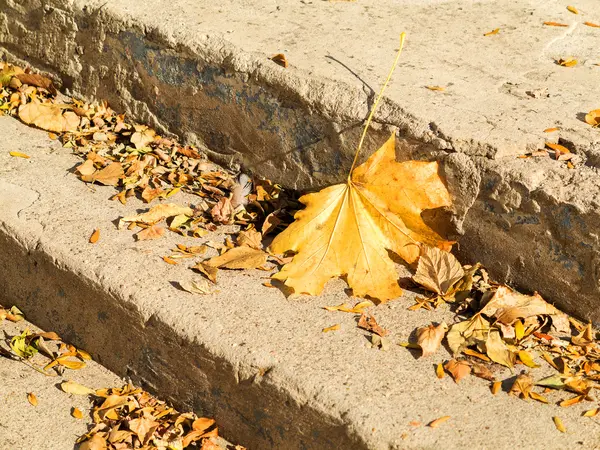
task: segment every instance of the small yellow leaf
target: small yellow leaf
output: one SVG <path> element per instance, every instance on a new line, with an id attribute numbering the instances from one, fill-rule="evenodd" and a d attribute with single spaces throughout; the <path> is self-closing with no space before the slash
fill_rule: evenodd
<path id="1" fill-rule="evenodd" d="M 432 428 L 436 428 L 437 427 L 451 418 L 451 416 L 444 416 L 434 420 L 427 425 Z"/>
<path id="2" fill-rule="evenodd" d="M 561 66 L 566 67 L 574 67 L 578 62 L 576 59 L 572 58 L 564 58 L 566 59 L 561 58 L 557 60 L 556 59 L 556 63 Z"/>
<path id="3" fill-rule="evenodd" d="M 81 410 L 80 411 L 77 407 L 73 407 L 71 414 L 74 418 L 78 419 L 82 419 L 83 418 L 83 414 Z"/>
<path id="4" fill-rule="evenodd" d="M 565 154 L 571 153 L 569 149 L 559 144 L 552 143 L 548 142 L 546 142 L 545 145 L 549 148 L 551 149 L 559 152 Z"/>
<path id="5" fill-rule="evenodd" d="M 535 392 L 531 391 L 530 393 L 529 391 L 529 396 L 533 399 L 542 403 L 548 404 L 550 402 L 543 396 Z"/>
<path id="6" fill-rule="evenodd" d="M 442 362 L 436 365 L 436 375 L 438 379 L 441 379 L 445 377 L 445 373 Z"/>
<path id="7" fill-rule="evenodd" d="M 65 381 L 61 383 L 61 387 L 64 392 L 76 395 L 91 395 L 95 394 L 95 391 L 80 384 L 72 381 Z"/>
<path id="8" fill-rule="evenodd" d="M 562 401 L 558 404 L 562 407 L 567 407 L 580 403 L 585 397 L 585 395 L 578 395 L 578 396 L 568 399 Z"/>
<path id="9" fill-rule="evenodd" d="M 443 322 L 436 326 L 432 324 L 426 327 L 419 328 L 416 333 L 417 337 L 417 342 L 422 350 L 422 357 L 427 357 L 437 352 L 448 329 L 448 326 Z"/>
<path id="10" fill-rule="evenodd" d="M 518 352 L 519 359 L 527 366 L 532 368 L 536 368 L 540 366 L 539 365 L 535 363 L 531 355 L 531 354 L 524 350 L 522 350 Z"/>
<path id="11" fill-rule="evenodd" d="M 497 381 L 492 383 L 491 390 L 492 394 L 495 395 L 500 391 L 501 387 L 501 382 L 499 381 Z"/>
<path id="12" fill-rule="evenodd" d="M 176 261 L 169 257 L 165 256 L 162 257 L 162 258 L 164 262 L 165 262 L 172 265 L 176 265 L 178 264 L 177 261 Z"/>
<path id="13" fill-rule="evenodd" d="M 491 360 L 486 355 L 471 349 L 467 348 L 463 350 L 463 354 L 477 358 L 486 362 L 490 362 Z"/>
<path id="14" fill-rule="evenodd" d="M 428 89 L 434 91 L 444 91 L 445 89 L 445 87 L 439 86 L 424 86 Z"/>
<path id="15" fill-rule="evenodd" d="M 36 406 L 38 405 L 38 401 L 36 396 L 32 393 L 31 392 L 27 394 L 27 398 L 29 402 L 32 406 Z"/>
<path id="16" fill-rule="evenodd" d="M 563 27 L 567 27 L 570 25 L 561 23 L 549 21 L 548 22 L 544 22 L 543 24 L 548 26 Z"/>
<path id="17" fill-rule="evenodd" d="M 567 10 L 574 14 L 579 14 L 578 10 L 573 6 L 567 6 Z"/>
<path id="18" fill-rule="evenodd" d="M 583 416 L 586 417 L 594 417 L 600 412 L 600 408 L 596 408 L 594 409 L 588 410 L 584 412 Z"/>
<path id="19" fill-rule="evenodd" d="M 89 243 L 95 244 L 99 239 L 100 237 L 100 228 L 99 230 L 98 228 L 94 230 L 89 239 Z"/>
<path id="20" fill-rule="evenodd" d="M 551 127 L 553 128 L 548 128 L 543 131 L 546 133 L 548 133 L 557 131 L 560 129 L 557 127 Z"/>
<path id="21" fill-rule="evenodd" d="M 500 30 L 500 28 L 497 28 L 493 30 L 484 34 L 484 36 L 488 36 L 498 34 Z"/>
<path id="22" fill-rule="evenodd" d="M 566 431 L 566 429 L 562 421 L 559 417 L 555 416 L 554 415 L 553 420 L 555 425 L 558 431 L 562 432 L 560 433 L 565 433 Z"/>
<path id="23" fill-rule="evenodd" d="M 16 151 L 12 151 L 8 153 L 10 154 L 9 155 L 13 157 L 18 157 L 26 159 L 29 159 L 30 157 L 30 156 L 24 153 Z"/>
<path id="24" fill-rule="evenodd" d="M 68 368 L 72 370 L 78 370 L 83 368 L 87 365 L 82 361 L 70 360 L 68 356 L 64 356 L 62 357 L 58 357 L 55 361 L 62 366 Z"/>
<path id="25" fill-rule="evenodd" d="M 232 248 L 221 255 L 207 260 L 203 262 L 206 266 L 225 269 L 251 269 L 263 267 L 267 261 L 268 254 L 261 250 L 259 250 L 246 246 Z"/>
<path id="26" fill-rule="evenodd" d="M 585 23 L 584 21 L 584 25 L 589 26 L 589 27 L 600 28 L 600 25 L 598 24 L 586 21 Z"/>
<path id="27" fill-rule="evenodd" d="M 514 325 L 516 339 L 519 341 L 523 338 L 525 333 L 525 329 L 522 321 L 521 320 L 517 320 Z"/>
<path id="28" fill-rule="evenodd" d="M 332 331 L 335 331 L 340 329 L 340 325 L 338 324 L 336 324 L 329 327 L 324 328 L 322 331 L 324 333 Z"/>

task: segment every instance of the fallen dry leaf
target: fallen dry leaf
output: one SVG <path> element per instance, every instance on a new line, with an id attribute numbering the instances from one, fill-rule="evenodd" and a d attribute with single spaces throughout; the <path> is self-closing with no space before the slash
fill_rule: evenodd
<path id="1" fill-rule="evenodd" d="M 219 269 L 217 267 L 213 267 L 206 264 L 202 262 L 201 262 L 196 265 L 192 267 L 191 268 L 200 272 L 206 276 L 211 282 L 216 283 L 217 281 L 217 277 Z"/>
<path id="2" fill-rule="evenodd" d="M 588 410 L 584 412 L 583 416 L 586 417 L 595 417 L 600 412 L 600 408 L 593 408 L 595 409 Z"/>
<path id="3" fill-rule="evenodd" d="M 500 381 L 497 381 L 492 383 L 491 390 L 492 394 L 495 395 L 500 391 L 502 384 Z"/>
<path id="4" fill-rule="evenodd" d="M 74 418 L 79 419 L 83 419 L 83 412 L 76 407 L 73 407 L 71 414 Z"/>
<path id="5" fill-rule="evenodd" d="M 489 322 L 479 314 L 475 314 L 471 319 L 452 325 L 446 337 L 449 346 L 453 353 L 457 354 L 467 347 L 475 344 L 482 345 L 486 342 L 490 328 Z"/>
<path id="6" fill-rule="evenodd" d="M 434 91 L 444 91 L 445 89 L 445 87 L 439 86 L 424 86 L 428 89 Z"/>
<path id="7" fill-rule="evenodd" d="M 530 398 L 545 404 L 547 404 L 550 402 L 544 396 L 533 391 L 530 391 L 529 394 Z"/>
<path id="8" fill-rule="evenodd" d="M 567 6 L 567 10 L 574 14 L 579 14 L 578 9 L 573 6 Z"/>
<path id="9" fill-rule="evenodd" d="M 15 75 L 15 77 L 24 84 L 32 86 L 40 87 L 49 91 L 52 95 L 56 95 L 57 91 L 52 81 L 48 78 L 39 74 L 29 73 L 20 73 Z"/>
<path id="10" fill-rule="evenodd" d="M 557 152 L 566 154 L 571 153 L 569 149 L 559 144 L 548 142 L 546 142 L 545 145 L 549 148 L 556 151 Z"/>
<path id="11" fill-rule="evenodd" d="M 262 250 L 262 237 L 263 235 L 259 232 L 253 229 L 245 231 L 241 231 L 236 238 L 236 243 L 240 246 L 247 246 L 258 250 Z"/>
<path id="12" fill-rule="evenodd" d="M 553 128 L 548 128 L 543 131 L 546 133 L 554 132 L 559 130 L 559 128 L 555 127 L 551 127 Z"/>
<path id="13" fill-rule="evenodd" d="M 574 67 L 578 62 L 576 59 L 572 58 L 561 58 L 557 60 L 556 59 L 556 63 L 561 66 L 566 67 Z"/>
<path id="14" fill-rule="evenodd" d="M 30 393 L 27 393 L 27 399 L 29 403 L 33 406 L 37 406 L 38 405 L 38 401 L 36 396 L 32 392 L 28 392 Z"/>
<path id="15" fill-rule="evenodd" d="M 31 102 L 20 106 L 18 112 L 18 116 L 24 123 L 34 125 L 39 128 L 43 129 L 47 131 L 62 132 L 68 131 L 75 132 L 79 128 L 80 118 L 74 112 L 70 111 L 63 112 L 66 105 L 51 104 L 47 103 L 35 103 Z"/>
<path id="16" fill-rule="evenodd" d="M 329 311 L 338 311 L 356 314 L 362 314 L 364 309 L 370 307 L 374 305 L 371 301 L 366 300 L 358 303 L 353 307 L 351 307 L 346 303 L 341 304 L 336 306 L 327 306 L 323 308 Z"/>
<path id="17" fill-rule="evenodd" d="M 121 163 L 117 162 L 112 162 L 106 167 L 100 170 L 95 171 L 89 175 L 82 175 L 81 178 L 83 181 L 91 183 L 98 182 L 104 185 L 115 186 L 120 182 L 118 181 L 124 177 L 124 172 Z"/>
<path id="18" fill-rule="evenodd" d="M 471 367 L 466 361 L 462 360 L 452 359 L 445 363 L 444 367 L 446 371 L 450 374 L 456 383 L 467 376 L 471 373 Z"/>
<path id="19" fill-rule="evenodd" d="M 25 159 L 30 159 L 30 156 L 24 153 L 16 151 L 11 151 L 10 150 L 9 155 L 13 157 L 17 157 Z"/>
<path id="20" fill-rule="evenodd" d="M 586 21 L 585 23 L 584 21 L 584 25 L 591 27 L 598 28 L 600 28 L 600 24 L 598 24 Z"/>
<path id="21" fill-rule="evenodd" d="M 76 395 L 94 395 L 96 391 L 92 389 L 86 387 L 78 383 L 71 381 L 65 381 L 61 383 L 61 388 L 64 392 Z"/>
<path id="22" fill-rule="evenodd" d="M 158 239 L 164 235 L 165 229 L 159 225 L 153 225 L 142 230 L 136 234 L 137 241 L 149 240 L 153 240 Z"/>
<path id="23" fill-rule="evenodd" d="M 451 418 L 451 416 L 444 416 L 434 420 L 428 424 L 429 427 L 434 428 L 435 428 L 445 422 Z"/>
<path id="24" fill-rule="evenodd" d="M 182 206 L 171 203 L 157 205 L 151 208 L 146 212 L 135 216 L 131 216 L 120 218 L 121 222 L 131 222 L 147 224 L 151 225 L 165 219 L 176 216 L 183 215 L 191 217 L 194 213 L 192 209 L 186 206 Z"/>
<path id="25" fill-rule="evenodd" d="M 512 368 L 514 364 L 514 355 L 508 348 L 500 336 L 500 332 L 496 329 L 490 329 L 485 345 L 487 355 L 492 361 L 510 368 Z"/>
<path id="26" fill-rule="evenodd" d="M 480 312 L 490 317 L 495 317 L 498 321 L 508 325 L 512 324 L 517 320 L 539 315 L 561 315 L 560 311 L 548 303 L 537 293 L 532 296 L 525 295 L 512 290 L 506 286 L 500 286 L 494 295 L 491 299 Z"/>
<path id="27" fill-rule="evenodd" d="M 213 292 L 212 287 L 208 284 L 207 280 L 203 278 L 200 278 L 194 281 L 183 281 L 179 283 L 182 289 L 190 293 L 203 295 L 208 294 Z"/>
<path id="28" fill-rule="evenodd" d="M 436 365 L 436 370 L 435 368 L 436 375 L 438 379 L 441 379 L 445 377 L 445 373 L 444 368 L 442 363 L 440 363 Z"/>
<path id="29" fill-rule="evenodd" d="M 435 353 L 439 348 L 448 328 L 448 327 L 444 322 L 436 326 L 432 324 L 426 327 L 419 328 L 416 333 L 418 345 L 422 348 L 422 357 L 426 357 Z"/>
<path id="30" fill-rule="evenodd" d="M 490 381 L 494 381 L 496 379 L 495 378 L 491 371 L 486 365 L 479 363 L 472 363 L 472 374 L 477 377 Z"/>
<path id="31" fill-rule="evenodd" d="M 500 30 L 500 28 L 497 28 L 489 32 L 485 33 L 484 32 L 484 36 L 488 36 L 498 34 Z"/>
<path id="32" fill-rule="evenodd" d="M 171 258 L 163 255 L 162 260 L 165 262 L 172 265 L 177 265 L 178 263 L 178 262 Z"/>
<path id="33" fill-rule="evenodd" d="M 141 149 L 148 146 L 152 142 L 154 141 L 156 134 L 154 130 L 149 128 L 146 126 L 140 126 L 138 125 L 135 132 L 131 136 L 131 142 L 135 147 L 137 149 Z"/>
<path id="34" fill-rule="evenodd" d="M 595 109 L 597 110 L 593 110 L 586 114 L 585 119 L 586 123 L 592 126 L 593 127 L 599 127 L 600 125 L 600 109 Z"/>
<path id="35" fill-rule="evenodd" d="M 89 239 L 89 243 L 95 244 L 99 240 L 100 236 L 100 228 L 99 230 L 98 228 L 94 230 Z"/>
<path id="36" fill-rule="evenodd" d="M 289 65 L 287 60 L 284 54 L 282 52 L 271 57 L 270 59 L 279 65 L 287 69 Z"/>
<path id="37" fill-rule="evenodd" d="M 360 328 L 376 334 L 382 337 L 386 336 L 388 333 L 388 331 L 384 329 L 379 325 L 378 325 L 374 316 L 373 315 L 362 312 L 357 325 Z"/>
<path id="38" fill-rule="evenodd" d="M 323 328 L 322 331 L 324 333 L 332 331 L 335 331 L 340 329 L 340 325 L 338 324 L 336 324 L 329 327 Z"/>
<path id="39" fill-rule="evenodd" d="M 536 368 L 540 366 L 534 362 L 533 358 L 530 353 L 524 350 L 519 350 L 517 354 L 521 362 L 527 366 L 531 368 Z"/>
<path id="40" fill-rule="evenodd" d="M 264 251 L 245 246 L 233 248 L 219 256 L 207 260 L 203 262 L 204 265 L 217 268 L 230 269 L 248 269 L 261 268 L 266 264 L 268 255 Z"/>
<path id="41" fill-rule="evenodd" d="M 533 379 L 527 373 L 518 375 L 509 391 L 509 394 L 514 395 L 518 397 L 522 397 L 524 399 L 529 399 L 531 390 L 533 387 Z"/>
<path id="42" fill-rule="evenodd" d="M 387 254 L 388 249 L 399 255 L 408 262 L 413 263 L 419 255 L 420 243 L 450 249 L 451 243 L 445 241 L 424 223 L 421 214 L 422 210 L 451 205 L 450 196 L 439 175 L 437 163 L 414 161 L 399 163 L 395 161 L 395 138 L 393 133 L 389 140 L 363 164 L 355 169 L 346 184 L 339 184 L 299 198 L 307 207 L 295 215 L 295 222 L 275 238 L 271 246 L 271 252 L 281 254 L 290 250 L 296 253 L 292 262 L 286 265 L 273 277 L 283 281 L 296 292 L 319 295 L 328 279 L 345 275 L 354 295 L 362 297 L 368 296 L 383 301 L 399 297 L 402 292 L 397 280 L 398 276 L 393 262 Z"/>
<path id="43" fill-rule="evenodd" d="M 464 275 L 462 267 L 456 258 L 450 253 L 435 247 L 423 246 L 422 254 L 419 259 L 417 270 L 413 278 L 413 280 L 427 289 L 440 295 L 446 295 L 452 286 L 460 280 Z"/>
<path id="44" fill-rule="evenodd" d="M 547 22 L 543 22 L 543 24 L 549 26 L 563 27 L 567 27 L 570 25 L 556 22 L 548 21 Z"/>
<path id="45" fill-rule="evenodd" d="M 558 431 L 562 432 L 560 433 L 565 433 L 566 431 L 566 429 L 562 421 L 559 417 L 555 416 L 553 417 L 553 421 Z"/>

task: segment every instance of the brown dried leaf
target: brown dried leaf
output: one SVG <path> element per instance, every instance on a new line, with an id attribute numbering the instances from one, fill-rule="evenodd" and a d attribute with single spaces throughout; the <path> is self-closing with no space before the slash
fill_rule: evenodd
<path id="1" fill-rule="evenodd" d="M 158 427 L 160 423 L 156 421 L 144 416 L 136 419 L 129 420 L 128 425 L 129 429 L 136 434 L 142 444 L 145 445 L 149 440 L 154 432 Z"/>
<path id="2" fill-rule="evenodd" d="M 451 418 L 451 416 L 444 416 L 434 420 L 428 424 L 429 427 L 434 428 L 435 428 L 445 422 Z"/>
<path id="3" fill-rule="evenodd" d="M 109 165 L 102 169 L 94 172 L 90 175 L 82 175 L 81 178 L 83 181 L 93 183 L 98 182 L 104 185 L 116 186 L 119 182 L 124 176 L 124 172 L 121 163 L 117 162 L 113 162 L 109 164 Z M 83 167 L 86 163 L 82 164 Z"/>
<path id="4" fill-rule="evenodd" d="M 528 374 L 519 374 L 515 380 L 509 392 L 509 394 L 526 399 L 530 398 L 530 393 L 534 385 L 533 380 Z"/>
<path id="5" fill-rule="evenodd" d="M 542 297 L 537 293 L 532 296 L 525 295 L 511 290 L 506 286 L 500 286 L 492 298 L 480 312 L 488 316 L 497 318 L 498 321 L 509 325 L 522 318 L 526 318 L 539 315 L 558 315 L 562 314 L 555 307 L 544 301 Z"/>
<path id="6" fill-rule="evenodd" d="M 217 281 L 218 268 L 217 267 L 213 267 L 203 263 L 204 262 L 201 262 L 191 268 L 194 270 L 196 270 L 200 272 L 206 276 L 211 282 L 216 283 Z"/>
<path id="7" fill-rule="evenodd" d="M 217 223 L 228 224 L 232 222 L 233 214 L 234 210 L 232 206 L 231 201 L 228 197 L 221 197 L 215 206 L 212 208 L 211 213 L 214 222 Z"/>
<path id="8" fill-rule="evenodd" d="M 600 125 L 600 109 L 595 109 L 586 114 L 585 119 L 586 123 L 594 127 L 599 127 Z"/>
<path id="9" fill-rule="evenodd" d="M 481 345 L 485 343 L 488 337 L 490 326 L 489 322 L 479 314 L 477 314 L 470 319 L 451 326 L 447 336 L 447 341 L 450 348 L 454 354 L 458 354 L 463 349 L 469 346 L 477 344 Z"/>
<path id="10" fill-rule="evenodd" d="M 284 54 L 282 52 L 271 57 L 270 59 L 279 65 L 287 69 L 289 65 L 287 60 Z"/>
<path id="11" fill-rule="evenodd" d="M 180 215 L 185 215 L 190 217 L 194 215 L 194 211 L 190 208 L 186 206 L 182 206 L 171 203 L 166 203 L 157 205 L 149 209 L 147 212 L 134 216 L 120 218 L 122 222 L 133 222 L 147 224 L 153 224 L 168 218 Z"/>
<path id="12" fill-rule="evenodd" d="M 86 387 L 78 383 L 71 381 L 65 381 L 61 383 L 61 388 L 64 392 L 76 395 L 95 395 L 95 390 Z"/>
<path id="13" fill-rule="evenodd" d="M 514 364 L 514 355 L 508 348 L 502 339 L 498 330 L 496 329 L 490 329 L 485 345 L 486 351 L 487 354 L 492 361 L 510 368 L 512 368 Z"/>
<path id="14" fill-rule="evenodd" d="M 259 250 L 245 246 L 241 247 L 236 247 L 231 249 L 219 256 L 204 261 L 205 265 L 212 267 L 227 269 L 250 269 L 263 267 L 266 263 L 268 254 L 261 250 Z"/>
<path id="15" fill-rule="evenodd" d="M 388 331 L 384 329 L 379 325 L 377 324 L 376 320 L 373 315 L 363 312 L 360 317 L 357 326 L 368 331 L 376 334 L 383 337 L 387 335 Z"/>
<path id="16" fill-rule="evenodd" d="M 249 229 L 251 230 L 243 231 L 239 232 L 236 238 L 236 242 L 238 246 L 247 246 L 258 250 L 262 250 L 262 234 L 254 229 Z"/>
<path id="17" fill-rule="evenodd" d="M 22 73 L 14 75 L 21 83 L 42 88 L 48 90 L 52 95 L 56 95 L 57 91 L 52 81 L 48 78 L 39 74 L 27 73 Z"/>
<path id="18" fill-rule="evenodd" d="M 471 366 L 466 361 L 462 360 L 452 359 L 445 363 L 444 367 L 449 374 L 451 375 L 456 383 L 467 376 L 471 373 Z"/>
<path id="19" fill-rule="evenodd" d="M 432 324 L 426 327 L 419 328 L 416 333 L 417 337 L 417 342 L 422 350 L 422 356 L 425 357 L 429 356 L 437 352 L 448 329 L 448 327 L 444 322 L 436 326 Z"/>
<path id="20" fill-rule="evenodd" d="M 155 131 L 145 126 L 137 126 L 135 131 L 132 135 L 130 140 L 137 150 L 145 147 L 152 142 L 153 142 L 156 135 Z"/>
<path id="21" fill-rule="evenodd" d="M 472 373 L 473 375 L 486 380 L 490 381 L 494 381 L 495 377 L 494 376 L 490 370 L 486 365 L 478 363 L 472 363 Z"/>
<path id="22" fill-rule="evenodd" d="M 455 257 L 450 253 L 435 247 L 423 246 L 416 273 L 412 279 L 427 289 L 440 295 L 445 295 L 455 283 L 456 283 L 463 277 L 464 273 L 462 267 Z"/>
<path id="23" fill-rule="evenodd" d="M 165 229 L 159 225 L 153 225 L 149 227 L 142 230 L 135 235 L 138 241 L 148 240 L 152 240 L 157 239 L 163 236 L 165 232 Z"/>
<path id="24" fill-rule="evenodd" d="M 80 120 L 78 116 L 71 111 L 63 112 L 65 106 L 63 105 L 44 103 L 36 103 L 30 102 L 19 107 L 18 112 L 18 116 L 24 123 L 29 124 L 48 131 L 60 132 L 71 131 L 77 131 Z"/>

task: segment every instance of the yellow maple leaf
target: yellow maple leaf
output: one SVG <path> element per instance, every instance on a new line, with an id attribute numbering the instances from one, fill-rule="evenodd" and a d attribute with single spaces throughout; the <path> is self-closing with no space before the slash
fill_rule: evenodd
<path id="1" fill-rule="evenodd" d="M 318 295 L 328 280 L 337 276 L 347 275 L 347 280 L 355 295 L 372 297 L 382 302 L 399 296 L 402 292 L 397 282 L 398 276 L 393 262 L 386 251 L 391 250 L 411 264 L 418 258 L 420 250 L 419 243 L 450 248 L 452 244 L 444 240 L 426 225 L 421 217 L 422 210 L 451 205 L 450 196 L 439 175 L 437 162 L 410 161 L 399 163 L 395 161 L 395 138 L 393 134 L 388 141 L 362 165 L 355 169 L 347 183 L 331 186 L 319 192 L 306 195 L 299 200 L 307 207 L 296 214 L 294 222 L 274 240 L 270 248 L 273 253 L 296 252 L 293 260 L 274 276 L 298 292 Z"/>
<path id="2" fill-rule="evenodd" d="M 383 302 L 400 296 L 402 292 L 394 263 L 388 254 L 388 249 L 412 264 L 419 256 L 421 243 L 450 250 L 452 243 L 444 240 L 425 224 L 420 214 L 424 210 L 451 205 L 450 195 L 438 174 L 438 162 L 409 161 L 400 163 L 395 161 L 395 137 L 393 133 L 388 141 L 363 164 L 351 171 L 346 183 L 335 185 L 299 198 L 306 208 L 296 214 L 294 222 L 273 240 L 269 250 L 274 253 L 295 252 L 293 260 L 272 277 L 283 281 L 296 292 L 318 295 L 330 278 L 344 276 L 356 296 L 368 296 Z M 355 164 L 374 112 L 391 77 L 402 50 L 405 34 L 401 34 L 400 47 L 392 68 L 372 109 L 359 142 L 353 165 Z"/>

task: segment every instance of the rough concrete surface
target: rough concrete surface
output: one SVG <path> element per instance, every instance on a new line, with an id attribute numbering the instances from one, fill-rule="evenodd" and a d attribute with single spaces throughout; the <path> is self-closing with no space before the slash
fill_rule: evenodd
<path id="1" fill-rule="evenodd" d="M 91 360 L 83 370 L 73 371 L 66 371 L 63 377 L 43 375 L 27 365 L 18 361 L 0 357 L 0 448 L 8 450 L 73 450 L 77 439 L 88 431 L 88 426 L 94 422 L 89 414 L 91 403 L 87 396 L 70 395 L 62 391 L 59 386 L 62 381 L 71 380 L 94 389 L 109 387 L 120 387 L 126 383 L 117 376 Z M 19 335 L 26 327 L 35 333 L 39 329 L 27 322 L 12 323 L 4 320 L 0 325 L 1 337 Z M 84 419 L 76 419 L 70 414 L 75 406 L 84 413 Z M 38 405 L 34 407 L 27 401 L 27 395 L 30 391 L 37 397 Z M 35 357 L 36 363 L 42 364 L 44 358 Z M 10 306 L 3 297 L 3 306 Z"/>
<path id="2" fill-rule="evenodd" d="M 221 272 L 218 293 L 201 297 L 177 290 L 177 282 L 196 277 L 185 265 L 171 266 L 159 259 L 176 243 L 195 244 L 202 241 L 170 233 L 162 240 L 135 242 L 131 231 L 117 230 L 113 220 L 145 207 L 134 199 L 125 206 L 107 199 L 115 192 L 110 187 L 88 187 L 69 172 L 80 159 L 47 138 L 46 133 L 28 128 L 13 119 L 0 116 L 0 268 L 0 303 L 16 303 L 31 321 L 90 351 L 96 360 L 119 375 L 124 376 L 184 408 L 193 408 L 197 413 L 215 417 L 225 437 L 254 449 L 272 448 L 297 449 L 512 448 L 594 448 L 600 436 L 597 419 L 580 417 L 583 410 L 596 406 L 591 401 L 568 408 L 522 401 L 503 392 L 492 397 L 487 382 L 473 377 L 456 384 L 448 377 L 438 381 L 434 374 L 434 364 L 450 357 L 444 349 L 434 358 L 420 358 L 396 344 L 407 339 L 416 327 L 442 320 L 453 323 L 453 315 L 445 307 L 433 312 L 407 310 L 415 295 L 408 291 L 404 297 L 373 309 L 380 324 L 391 331 L 391 347 L 387 352 L 371 348 L 365 332 L 357 328 L 353 314 L 325 312 L 321 307 L 349 301 L 342 280 L 332 281 L 320 297 L 287 298 L 280 290 L 262 285 L 268 271 Z M 424 425 L 445 414 L 453 418 L 435 430 Z M 556 431 L 551 416 L 561 416 L 568 430 L 565 435 Z M 96 245 L 87 243 L 93 229 L 100 227 L 102 236 Z M 29 153 L 32 159 L 10 158 L 9 150 Z M 500 370 L 496 375 L 510 386 L 512 373 Z M 342 327 L 337 331 L 322 334 L 322 329 L 337 323 Z M 202 240 L 222 240 L 223 235 L 210 235 Z M 186 197 L 178 196 L 171 200 L 183 202 Z"/>
<path id="3" fill-rule="evenodd" d="M 365 116 L 393 58 L 401 30 L 408 33 L 406 48 L 366 143 L 365 157 L 397 128 L 398 157 L 442 160 L 454 202 L 447 234 L 457 241 L 463 262 L 482 261 L 496 278 L 542 295 L 581 318 L 600 321 L 597 300 L 600 294 L 597 191 L 600 160 L 600 133 L 582 121 L 584 113 L 598 107 L 600 62 L 597 51 L 600 29 L 584 25 L 585 21 L 600 23 L 600 13 L 595 0 L 578 1 L 579 15 L 568 12 L 564 1 L 388 1 L 362 0 L 354 2 L 316 1 L 285 2 L 273 0 L 220 1 L 40 0 L 0 0 L 0 52 L 13 61 L 23 60 L 51 74 L 68 92 L 105 100 L 139 120 L 203 146 L 216 161 L 248 170 L 295 188 L 316 188 L 343 179 L 348 169 Z M 513 157 L 558 140 L 577 154 L 575 172 L 554 161 L 524 162 Z M 285 70 L 267 58 L 283 51 L 292 65 Z M 576 57 L 579 64 L 571 68 L 558 66 L 554 59 Z M 544 26 L 545 20 L 566 23 L 567 27 Z M 560 126 L 560 133 L 543 133 L 544 128 Z M 433 84 L 447 88 L 442 92 L 425 89 Z M 498 27 L 499 34 L 483 36 Z"/>

